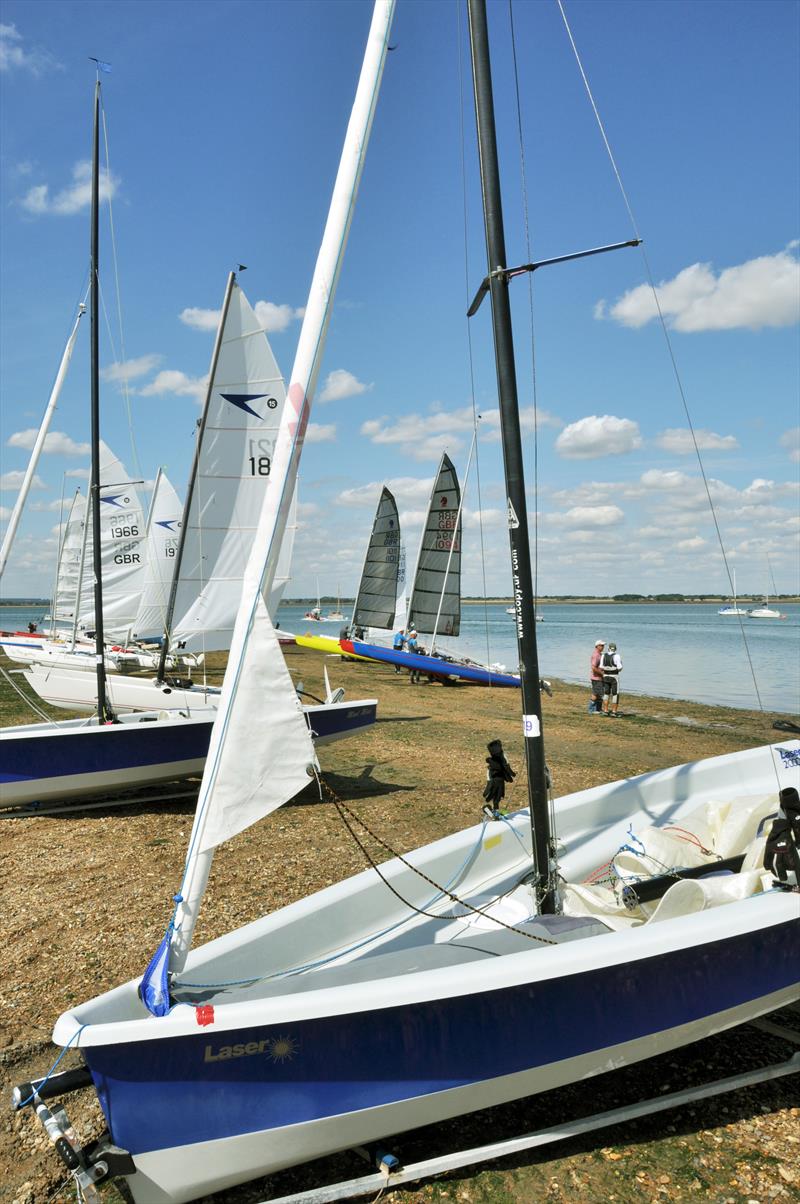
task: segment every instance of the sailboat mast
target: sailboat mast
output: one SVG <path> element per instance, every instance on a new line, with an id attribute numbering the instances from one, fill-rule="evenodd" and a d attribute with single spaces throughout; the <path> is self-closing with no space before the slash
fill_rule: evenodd
<path id="1" fill-rule="evenodd" d="M 169 648 L 169 641 L 173 620 L 182 562 L 188 530 L 189 520 L 208 415 L 222 343 L 222 339 L 236 276 L 232 270 L 229 275 L 213 352 L 208 385 L 203 411 L 198 427 L 193 460 L 188 483 L 175 562 L 165 616 L 163 636 L 156 676 L 157 681 L 163 681 Z"/>
<path id="2" fill-rule="evenodd" d="M 91 472 L 90 491 L 93 540 L 94 610 L 97 687 L 97 710 L 100 724 L 111 717 L 107 704 L 104 650 L 100 500 L 99 357 L 99 284 L 98 273 L 99 251 L 99 138 L 100 82 L 98 78 L 95 89 L 92 168 L 91 213 L 90 285 L 90 375 L 91 397 Z"/>
<path id="3" fill-rule="evenodd" d="M 485 0 L 468 0 L 469 27 L 484 213 L 504 467 L 507 494 L 509 530 L 523 713 L 524 744 L 528 783 L 534 859 L 538 883 L 537 897 L 542 914 L 556 911 L 556 899 L 550 875 L 551 835 L 542 728 L 542 713 L 528 526 L 508 279 L 504 273 L 506 258 L 486 10 Z"/>

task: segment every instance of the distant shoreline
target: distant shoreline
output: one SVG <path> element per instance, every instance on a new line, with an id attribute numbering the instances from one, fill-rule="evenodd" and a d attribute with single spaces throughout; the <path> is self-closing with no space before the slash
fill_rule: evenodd
<path id="1" fill-rule="evenodd" d="M 679 605 L 720 605 L 731 600 L 727 596 L 721 595 L 675 597 L 671 596 L 632 598 L 568 596 L 536 598 L 537 606 L 566 605 L 605 605 L 628 606 Z M 26 607 L 50 607 L 49 599 L 20 599 L 16 600 L 0 600 L 0 610 L 7 608 L 20 609 Z M 509 597 L 474 598 L 470 597 L 461 599 L 464 606 L 477 606 L 486 604 L 511 606 L 514 600 Z M 317 598 L 282 599 L 280 607 L 317 605 Z M 800 595 L 770 595 L 770 601 L 778 603 L 800 603 Z M 737 595 L 737 603 L 762 603 L 764 594 L 748 595 Z M 341 605 L 352 607 L 354 599 L 341 598 Z M 333 605 L 336 599 L 321 598 L 322 605 Z"/>

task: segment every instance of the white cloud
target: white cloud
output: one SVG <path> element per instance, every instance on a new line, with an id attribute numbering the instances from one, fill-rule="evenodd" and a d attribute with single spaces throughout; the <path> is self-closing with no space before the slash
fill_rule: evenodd
<path id="1" fill-rule="evenodd" d="M 87 480 L 90 478 L 90 469 L 86 468 L 76 468 L 66 471 L 65 476 L 72 478 Z"/>
<path id="2" fill-rule="evenodd" d="M 203 377 L 193 378 L 178 370 L 161 370 L 153 381 L 138 391 L 143 396 L 162 396 L 171 394 L 182 396 L 190 396 L 199 404 L 203 404 L 208 386 L 208 373 Z"/>
<path id="3" fill-rule="evenodd" d="M 427 504 L 433 484 L 433 476 L 421 478 L 408 477 L 394 478 L 385 483 L 395 497 L 399 504 Z M 343 490 L 336 499 L 338 504 L 353 507 L 366 507 L 375 508 L 383 486 L 383 482 L 372 482 L 350 489 Z M 420 511 L 423 518 L 425 512 Z"/>
<path id="4" fill-rule="evenodd" d="M 706 546 L 707 541 L 702 537 L 695 535 L 695 536 L 678 541 L 675 546 L 679 550 L 693 551 Z"/>
<path id="5" fill-rule="evenodd" d="M 558 454 L 569 459 L 588 459 L 611 455 L 626 454 L 641 447 L 642 441 L 638 424 L 631 420 L 608 415 L 599 416 L 591 415 L 567 426 L 558 436 L 555 445 Z"/>
<path id="6" fill-rule="evenodd" d="M 657 436 L 655 441 L 658 446 L 667 451 L 680 455 L 692 454 L 695 450 L 691 432 L 688 428 L 671 428 L 663 431 Z M 712 450 L 729 451 L 740 447 L 737 439 L 731 435 L 724 436 L 708 430 L 700 429 L 694 431 L 697 447 L 701 450 Z"/>
<path id="7" fill-rule="evenodd" d="M 23 44 L 23 40 L 15 25 L 0 23 L 0 71 L 26 70 L 37 77 L 50 70 L 60 69 L 60 65 L 49 52 L 36 47 L 29 49 Z"/>
<path id="8" fill-rule="evenodd" d="M 312 443 L 331 442 L 336 440 L 336 424 L 330 424 L 324 425 L 322 424 L 309 423 L 306 432 L 305 438 L 307 442 Z"/>
<path id="9" fill-rule="evenodd" d="M 573 507 L 564 514 L 549 515 L 547 520 L 555 524 L 563 524 L 575 527 L 590 528 L 605 527 L 623 522 L 624 516 L 623 511 L 615 505 L 606 505 L 604 506 L 583 506 Z"/>
<path id="10" fill-rule="evenodd" d="M 358 380 L 356 376 L 344 369 L 337 369 L 330 372 L 327 377 L 318 398 L 321 403 L 342 400 L 352 396 L 359 395 L 374 388 L 373 384 L 365 384 Z"/>
<path id="11" fill-rule="evenodd" d="M 303 318 L 305 308 L 297 308 L 284 304 L 277 304 L 269 301 L 259 300 L 253 308 L 261 328 L 267 333 L 278 333 L 287 329 L 291 322 Z M 179 315 L 180 321 L 191 328 L 203 331 L 215 331 L 219 324 L 222 309 L 208 309 L 196 307 L 187 307 Z"/>
<path id="12" fill-rule="evenodd" d="M 48 433 L 45 437 L 42 451 L 49 454 L 74 455 L 88 455 L 91 449 L 88 443 L 77 444 L 66 433 L 53 431 Z M 7 446 L 31 450 L 39 433 L 35 427 L 12 434 L 7 441 Z"/>
<path id="13" fill-rule="evenodd" d="M 36 512 L 51 512 L 60 511 L 63 507 L 66 511 L 69 507 L 70 501 L 68 498 L 63 500 L 59 498 L 47 502 L 41 501 L 37 501 L 30 504 L 29 509 Z"/>
<path id="14" fill-rule="evenodd" d="M 800 463 L 800 426 L 784 432 L 781 436 L 779 441 L 781 446 L 787 449 L 791 461 L 795 463 Z"/>
<path id="15" fill-rule="evenodd" d="M 716 277 L 710 263 L 696 263 L 682 270 L 676 277 L 657 286 L 658 302 L 665 319 L 672 328 L 684 332 L 743 328 L 756 329 L 792 325 L 800 316 L 800 264 L 796 252 L 797 243 L 772 256 L 762 256 L 723 270 Z M 658 315 L 650 285 L 641 285 L 624 294 L 606 312 L 622 325 L 637 328 L 643 326 Z M 596 317 L 605 316 L 606 307 L 604 301 L 596 309 Z"/>
<path id="16" fill-rule="evenodd" d="M 640 479 L 646 489 L 671 491 L 685 488 L 694 483 L 690 477 L 680 471 L 668 471 L 653 469 L 643 473 Z"/>
<path id="17" fill-rule="evenodd" d="M 12 509 L 4 506 L 0 506 L 0 521 L 9 519 L 11 515 Z"/>
<path id="18" fill-rule="evenodd" d="M 70 216 L 89 208 L 91 200 L 91 164 L 87 161 L 80 161 L 72 168 L 73 183 L 51 197 L 48 184 L 36 185 L 30 189 L 20 203 L 26 211 L 36 216 Z M 100 175 L 100 201 L 107 201 L 117 193 L 119 180 L 112 174 L 101 168 Z"/>
<path id="19" fill-rule="evenodd" d="M 163 360 L 163 356 L 153 353 L 111 365 L 102 369 L 101 376 L 104 381 L 111 383 L 119 383 L 129 381 L 148 374 L 156 369 Z"/>
<path id="20" fill-rule="evenodd" d="M 204 309 L 195 307 L 187 307 L 180 313 L 179 320 L 190 328 L 205 331 L 215 331 L 219 324 L 221 310 Z"/>
<path id="21" fill-rule="evenodd" d="M 10 471 L 0 475 L 0 491 L 9 492 L 19 490 L 23 482 L 25 474 L 24 471 Z M 35 473 L 30 484 L 30 489 L 48 489 L 46 483 Z"/>
<path id="22" fill-rule="evenodd" d="M 255 304 L 254 310 L 260 325 L 266 333 L 278 333 L 286 330 L 292 321 L 302 319 L 305 311 L 303 307 L 295 308 L 286 304 L 276 304 L 272 302 L 260 300 Z"/>

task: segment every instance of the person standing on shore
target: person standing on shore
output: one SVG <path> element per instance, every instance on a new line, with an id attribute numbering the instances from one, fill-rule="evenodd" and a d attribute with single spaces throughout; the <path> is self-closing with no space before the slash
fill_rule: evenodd
<path id="1" fill-rule="evenodd" d="M 601 659 L 601 667 L 603 675 L 603 713 L 617 718 L 619 693 L 618 678 L 622 670 L 622 660 L 615 643 L 610 642 L 603 653 Z"/>
<path id="2" fill-rule="evenodd" d="M 596 640 L 590 663 L 590 683 L 592 694 L 588 707 L 590 715 L 602 713 L 603 705 L 603 671 L 601 667 L 601 661 L 605 645 L 604 641 Z"/>
<path id="3" fill-rule="evenodd" d="M 394 635 L 392 644 L 393 650 L 399 652 L 403 651 L 406 640 L 405 630 L 402 626 Z M 399 675 L 402 671 L 400 665 L 395 665 L 395 673 Z"/>

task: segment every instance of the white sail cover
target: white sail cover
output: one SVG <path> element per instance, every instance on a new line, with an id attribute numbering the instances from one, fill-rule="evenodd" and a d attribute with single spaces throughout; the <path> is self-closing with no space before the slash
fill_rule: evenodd
<path id="1" fill-rule="evenodd" d="M 221 337 L 219 356 L 210 392 L 195 483 L 186 524 L 185 542 L 178 581 L 171 636 L 189 649 L 228 650 L 242 593 L 243 576 L 264 499 L 271 478 L 276 439 L 286 395 L 285 385 L 262 327 L 238 284 L 234 284 Z"/>
<path id="2" fill-rule="evenodd" d="M 54 621 L 73 621 L 75 616 L 75 606 L 79 585 L 86 516 L 87 500 L 78 490 L 74 496 L 61 543 L 51 616 Z"/>
<path id="3" fill-rule="evenodd" d="M 100 465 L 100 505 L 104 635 L 109 639 L 127 639 L 136 615 L 144 577 L 146 553 L 146 525 L 144 509 L 137 490 L 125 467 L 101 439 L 99 447 Z M 89 630 L 94 626 L 93 539 L 92 525 L 89 521 L 87 543 L 79 606 L 79 623 Z"/>
<path id="4" fill-rule="evenodd" d="M 413 625 L 418 632 L 455 636 L 460 632 L 461 519 L 459 515 L 460 501 L 460 488 L 454 467 L 448 456 L 444 453 L 435 481 L 425 527 L 423 531 L 416 571 L 408 611 L 409 625 Z"/>
<path id="5" fill-rule="evenodd" d="M 375 516 L 353 614 L 353 624 L 363 627 L 388 629 L 394 626 L 400 564 L 400 528 L 396 500 L 388 488 L 384 487 L 381 494 Z"/>
<path id="6" fill-rule="evenodd" d="M 139 639 L 162 636 L 165 628 L 167 607 L 181 529 L 182 506 L 174 488 L 163 471 L 159 471 L 152 499 L 146 550 L 146 562 L 142 592 L 131 636 Z"/>

